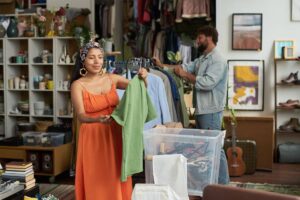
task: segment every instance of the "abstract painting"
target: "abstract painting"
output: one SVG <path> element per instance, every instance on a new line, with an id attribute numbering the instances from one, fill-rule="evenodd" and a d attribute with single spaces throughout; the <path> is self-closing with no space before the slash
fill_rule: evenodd
<path id="1" fill-rule="evenodd" d="M 264 60 L 228 60 L 229 69 L 228 90 L 228 99 L 227 103 L 228 107 L 237 110 L 263 110 L 264 90 Z"/>
<path id="2" fill-rule="evenodd" d="M 260 13 L 237 13 L 232 15 L 232 49 L 235 50 L 252 50 L 261 51 L 262 49 L 262 14 Z"/>
<path id="3" fill-rule="evenodd" d="M 300 21 L 300 0 L 292 0 L 292 4 L 291 8 L 292 6 L 292 10 L 291 17 L 292 21 Z"/>

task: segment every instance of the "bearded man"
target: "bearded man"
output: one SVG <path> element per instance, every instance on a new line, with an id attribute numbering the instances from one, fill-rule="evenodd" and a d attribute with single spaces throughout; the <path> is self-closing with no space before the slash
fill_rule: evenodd
<path id="1" fill-rule="evenodd" d="M 196 127 L 200 129 L 221 130 L 222 119 L 226 101 L 227 88 L 228 70 L 227 63 L 216 47 L 218 40 L 218 32 L 214 27 L 208 26 L 200 27 L 197 35 L 196 44 L 198 45 L 198 49 L 201 53 L 201 56 L 188 64 L 178 65 L 173 65 L 163 64 L 156 58 L 154 58 L 154 63 L 161 68 L 167 67 L 172 68 L 177 75 L 190 82 L 194 85 L 193 94 L 193 105 L 195 109 L 195 115 Z M 229 176 L 226 156 L 223 149 L 221 149 L 221 156 L 219 174 L 218 182 L 221 184 L 229 184 Z"/>

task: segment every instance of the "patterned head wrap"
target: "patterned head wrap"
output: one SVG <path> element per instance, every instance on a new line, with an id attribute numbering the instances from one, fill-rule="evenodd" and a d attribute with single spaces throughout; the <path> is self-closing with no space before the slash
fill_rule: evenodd
<path id="1" fill-rule="evenodd" d="M 80 56 L 81 62 L 85 62 L 84 61 L 88 53 L 89 49 L 93 48 L 97 48 L 101 50 L 101 52 L 104 52 L 103 48 L 101 46 L 98 42 L 92 41 L 91 41 L 87 43 L 81 48 L 80 52 Z"/>

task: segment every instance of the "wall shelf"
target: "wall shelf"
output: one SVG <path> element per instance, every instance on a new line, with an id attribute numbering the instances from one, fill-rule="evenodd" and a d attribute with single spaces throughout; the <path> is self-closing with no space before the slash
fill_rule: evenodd
<path id="1" fill-rule="evenodd" d="M 49 120 L 55 123 L 63 122 L 63 120 L 72 118 L 71 114 L 60 116 L 60 111 L 66 112 L 70 101 L 70 93 L 69 86 L 67 90 L 62 90 L 57 86 L 65 81 L 69 81 L 68 78 L 71 77 L 72 71 L 72 66 L 74 66 L 74 62 L 70 63 L 61 63 L 60 59 L 64 52 L 71 57 L 78 51 L 76 38 L 70 37 L 18 37 L 16 38 L 1 38 L 0 43 L 0 49 L 3 49 L 3 61 L 0 66 L 0 75 L 2 75 L 3 86 L 0 90 L 0 102 L 2 102 L 4 113 L 0 115 L 0 120 L 4 120 L 4 128 L 5 138 L 14 136 L 16 132 L 16 124 L 21 121 L 32 122 L 43 120 Z M 53 89 L 47 89 L 47 84 L 46 84 L 46 89 L 38 89 L 39 86 L 34 82 L 35 78 L 42 76 L 45 77 L 45 73 L 49 75 L 53 81 Z M 35 115 L 34 104 L 38 101 L 44 101 L 50 111 L 54 115 Z M 34 63 L 33 60 L 42 54 L 43 50 L 48 50 L 49 54 L 52 58 L 53 62 L 45 63 Z M 29 114 L 14 113 L 10 113 L 18 108 L 18 103 L 25 101 L 29 102 Z M 24 63 L 11 63 L 9 60 L 18 55 L 21 50 L 26 52 L 28 62 Z M 15 77 L 20 77 L 25 76 L 28 88 L 24 89 L 15 88 L 13 81 Z"/>
<path id="2" fill-rule="evenodd" d="M 285 143 L 290 142 L 300 143 L 300 133 L 294 132 L 289 132 L 279 129 L 280 126 L 288 124 L 293 119 L 297 119 L 300 121 L 300 106 L 294 106 L 288 107 L 280 106 L 279 103 L 285 103 L 289 100 L 300 100 L 299 85 L 291 83 L 292 84 L 285 84 L 280 82 L 285 79 L 293 73 L 297 72 L 300 68 L 300 59 L 296 58 L 293 59 L 274 59 L 274 66 L 275 88 L 274 86 L 275 92 L 275 111 L 274 115 L 275 123 L 275 160 L 278 161 L 278 146 Z"/>

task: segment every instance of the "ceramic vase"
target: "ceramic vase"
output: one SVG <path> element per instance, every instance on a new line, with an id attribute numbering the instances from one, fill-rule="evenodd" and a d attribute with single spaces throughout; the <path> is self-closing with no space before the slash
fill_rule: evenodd
<path id="1" fill-rule="evenodd" d="M 7 29 L 7 37 L 18 37 L 18 33 L 19 35 L 17 25 L 17 20 L 15 18 L 11 18 L 10 21 L 9 25 Z"/>

